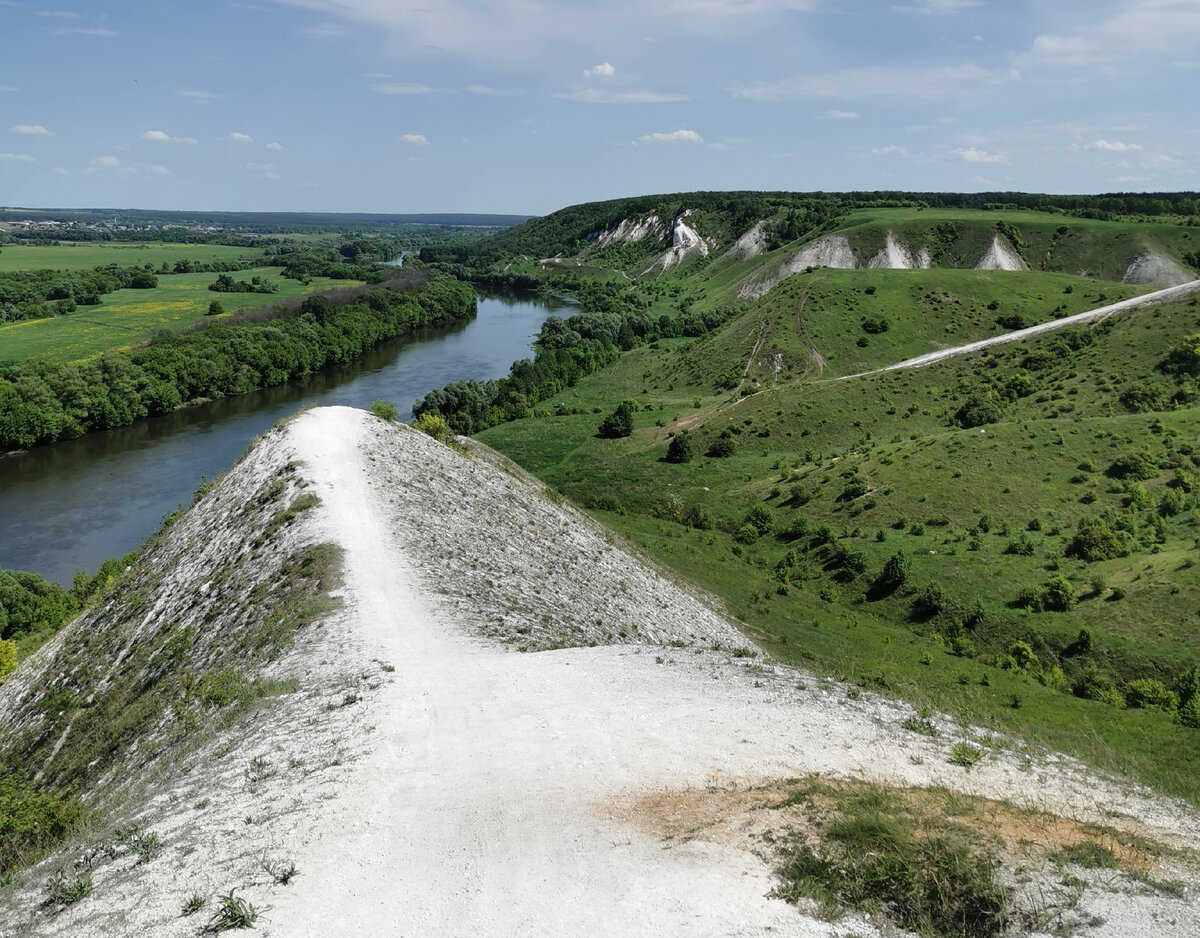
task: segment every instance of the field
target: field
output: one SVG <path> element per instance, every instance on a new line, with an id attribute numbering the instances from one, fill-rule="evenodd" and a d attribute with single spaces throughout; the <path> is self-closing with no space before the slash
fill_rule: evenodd
<path id="1" fill-rule="evenodd" d="M 280 268 L 259 268 L 236 273 L 237 280 L 248 280 L 258 274 L 278 286 L 278 292 L 272 294 L 216 293 L 206 289 L 218 276 L 213 273 L 187 274 L 158 274 L 159 286 L 153 289 L 124 289 L 105 295 L 98 306 L 81 306 L 67 315 L 0 326 L 0 360 L 22 361 L 32 359 L 54 362 L 76 361 L 97 355 L 107 350 L 125 348 L 146 340 L 159 329 L 178 329 L 204 318 L 211 301 L 217 298 L 227 314 L 243 308 L 250 309 L 268 307 L 281 299 L 317 290 L 354 286 L 356 282 L 316 277 L 308 285 L 279 276 Z"/>
<path id="2" fill-rule="evenodd" d="M 200 244 L 91 242 L 80 242 L 46 246 L 7 244 L 0 247 L 0 272 L 39 269 L 87 269 L 114 264 L 124 267 L 151 264 L 157 273 L 164 262 L 171 268 L 176 261 L 184 258 L 197 262 L 209 262 L 219 260 L 238 260 L 261 256 L 261 248 Z"/>

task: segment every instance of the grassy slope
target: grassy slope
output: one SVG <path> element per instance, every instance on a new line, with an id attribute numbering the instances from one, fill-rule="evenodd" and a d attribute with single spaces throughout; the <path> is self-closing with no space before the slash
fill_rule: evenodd
<path id="1" fill-rule="evenodd" d="M 1014 639 L 1029 642 L 1045 672 L 1059 664 L 1069 684 L 1092 664 L 1121 681 L 1154 675 L 1167 683 L 1196 661 L 1200 576 L 1190 556 L 1197 546 L 1196 506 L 1160 520 L 1156 508 L 1173 475 L 1165 468 L 1145 483 L 1144 508 L 1126 507 L 1129 494 L 1103 471 L 1125 452 L 1145 449 L 1165 464 L 1192 461 L 1196 407 L 1133 414 L 1118 398 L 1132 384 L 1175 387 L 1155 366 L 1182 338 L 1200 329 L 1200 314 L 1190 302 L 1122 316 L 1085 334 L 1095 341 L 1071 352 L 1056 334 L 925 369 L 837 382 L 832 377 L 1003 331 L 994 318 L 1018 312 L 1032 324 L 1140 292 L 1144 289 L 1060 274 L 959 271 L 820 271 L 785 282 L 718 332 L 698 340 L 667 340 L 631 351 L 614 365 L 556 396 L 566 414 L 543 414 L 486 431 L 481 438 L 585 505 L 668 567 L 721 597 L 757 638 L 783 659 L 889 690 L 1001 730 L 1013 731 L 1194 800 L 1200 799 L 1200 757 L 1193 734 L 1159 711 L 1119 709 L 1042 685 L 1033 670 L 1009 671 L 994 666 Z M 656 315 L 690 296 L 697 308 L 733 303 L 737 284 L 755 262 L 696 264 L 640 287 Z M 1128 556 L 1089 564 L 1062 556 L 1079 519 L 1108 509 L 1135 529 Z M 968 431 L 953 426 L 951 417 L 968 395 L 1020 373 L 1029 374 L 1034 392 L 1010 404 L 1001 422 Z M 829 562 L 834 549 L 777 537 L 801 515 L 813 526 L 829 525 L 837 545 L 864 555 L 866 572 L 850 577 Z M 689 427 L 701 454 L 722 429 L 733 432 L 738 449 L 732 459 L 697 458 L 684 466 L 661 462 L 671 431 Z M 1033 613 L 1011 605 L 1020 590 L 1039 586 L 1057 573 L 1069 579 L 1080 599 L 1070 611 Z M 645 404 L 630 439 L 610 441 L 594 437 L 600 417 L 626 396 Z M 907 587 L 884 599 L 868 599 L 870 582 L 898 548 L 912 559 Z M 729 536 L 755 504 L 767 504 L 776 516 L 776 533 L 744 546 Z M 914 592 L 932 582 L 941 586 L 947 610 L 928 621 L 912 620 Z M 743 397 L 715 389 L 722 376 L 741 372 L 758 339 L 764 340 Z M 983 617 L 969 630 L 977 655 L 952 656 L 948 636 L 969 611 Z M 1143 226 L 1070 222 L 1095 228 L 1094 249 L 1109 249 Z M 681 510 L 700 509 L 715 522 L 709 530 L 677 523 Z M 867 480 L 868 494 L 849 500 L 838 498 L 854 476 Z M 790 548 L 796 561 L 784 590 L 774 570 Z M 1021 367 L 1029 350 L 1048 350 L 1050 359 L 1040 371 Z M 860 321 L 884 315 L 888 332 L 866 336 Z M 1091 652 L 1070 651 L 1081 627 L 1093 633 Z M 1028 555 L 1005 552 L 1024 535 L 1033 549 Z M 822 377 L 812 365 L 812 347 L 829 362 Z M 789 501 L 800 488 L 805 505 Z"/>
<path id="2" fill-rule="evenodd" d="M 164 261 L 172 267 L 176 261 L 184 258 L 199 262 L 208 262 L 216 260 L 237 260 L 261 255 L 261 248 L 200 244 L 93 242 L 80 242 L 46 246 L 10 244 L 0 248 L 0 272 L 7 272 L 34 269 L 87 269 L 114 264 L 124 267 L 152 264 L 156 271 Z"/>
<path id="3" fill-rule="evenodd" d="M 214 273 L 184 274 L 157 274 L 160 286 L 147 290 L 124 289 L 103 296 L 99 306 L 79 306 L 76 311 L 67 315 L 0 326 L 0 360 L 38 359 L 57 362 L 78 360 L 94 356 L 108 350 L 125 348 L 146 340 L 158 329 L 177 329 L 204 318 L 210 302 L 217 298 L 227 312 L 267 307 L 284 298 L 318 290 L 352 286 L 357 282 L 313 278 L 309 285 L 279 276 L 280 268 L 258 268 L 235 273 L 235 279 L 246 281 L 259 274 L 278 286 L 278 292 L 273 294 L 215 293 L 206 288 L 218 275 Z"/>

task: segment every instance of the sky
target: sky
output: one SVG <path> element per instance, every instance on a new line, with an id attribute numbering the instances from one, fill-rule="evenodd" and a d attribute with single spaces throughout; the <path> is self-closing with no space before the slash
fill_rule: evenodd
<path id="1" fill-rule="evenodd" d="M 469 212 L 540 214 L 590 200 L 701 189 L 1103 192 L 1200 189 L 1200 0 L 413 0 L 53 0 L 0 0 L 0 204 L 34 207 L 104 207 L 246 211 Z"/>

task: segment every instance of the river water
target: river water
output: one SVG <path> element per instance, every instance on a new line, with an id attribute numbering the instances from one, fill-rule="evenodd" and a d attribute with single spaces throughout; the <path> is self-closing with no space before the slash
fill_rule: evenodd
<path id="1" fill-rule="evenodd" d="M 469 322 L 384 343 L 353 364 L 282 386 L 182 410 L 105 433 L 100 433 L 0 458 L 0 569 L 27 570 L 68 585 L 76 570 L 94 570 L 103 560 L 138 547 L 168 512 L 189 501 L 203 478 L 214 478 L 231 467 L 252 439 L 280 419 L 311 403 L 367 408 L 375 399 L 395 402 L 404 419 L 411 419 L 411 404 L 430 390 L 460 379 L 486 379 L 504 376 L 514 360 L 530 356 L 530 342 L 547 316 L 568 306 L 556 299 L 479 296 L 478 316 Z"/>

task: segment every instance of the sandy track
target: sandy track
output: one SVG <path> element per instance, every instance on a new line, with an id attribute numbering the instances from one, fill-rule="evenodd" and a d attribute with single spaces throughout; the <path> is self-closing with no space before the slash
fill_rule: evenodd
<path id="1" fill-rule="evenodd" d="M 303 885 L 278 893 L 262 930 L 269 935 L 826 935 L 874 931 L 864 922 L 833 925 L 808 918 L 768 895 L 770 871 L 759 857 L 735 845 L 696 840 L 670 846 L 628 822 L 618 806 L 642 794 L 751 784 L 815 771 L 917 784 L 937 784 L 1049 807 L 1075 817 L 1112 819 L 1113 812 L 1133 815 L 1192 844 L 1200 842 L 1195 816 L 1086 776 L 1066 763 L 1031 768 L 1004 754 L 967 774 L 945 763 L 948 735 L 935 742 L 897 729 L 908 709 L 879 700 L 847 700 L 844 689 L 785 669 L 696 648 L 609 646 L 520 655 L 468 635 L 445 611 L 399 546 L 398 527 L 411 523 L 393 489 L 382 484 L 371 464 L 412 446 L 426 453 L 431 473 L 454 472 L 461 458 L 420 435 L 343 407 L 309 411 L 290 425 L 289 436 L 322 500 L 319 522 L 346 550 L 348 613 L 343 627 L 357 633 L 365 654 L 392 664 L 394 681 L 374 698 L 369 749 L 312 826 L 297 835 L 293 851 Z M 1159 933 L 1190 934 L 1186 927 Z"/>
<path id="2" fill-rule="evenodd" d="M 1070 316 L 1022 329 L 1000 336 L 926 354 L 905 360 L 880 369 L 843 376 L 835 380 L 843 380 L 896 370 L 922 367 L 951 358 L 968 354 L 1001 344 L 1023 341 L 1028 338 L 1045 333 L 1106 318 L 1116 313 L 1179 300 L 1200 291 L 1200 280 L 1194 280 L 1184 284 L 1167 288 Z"/>

